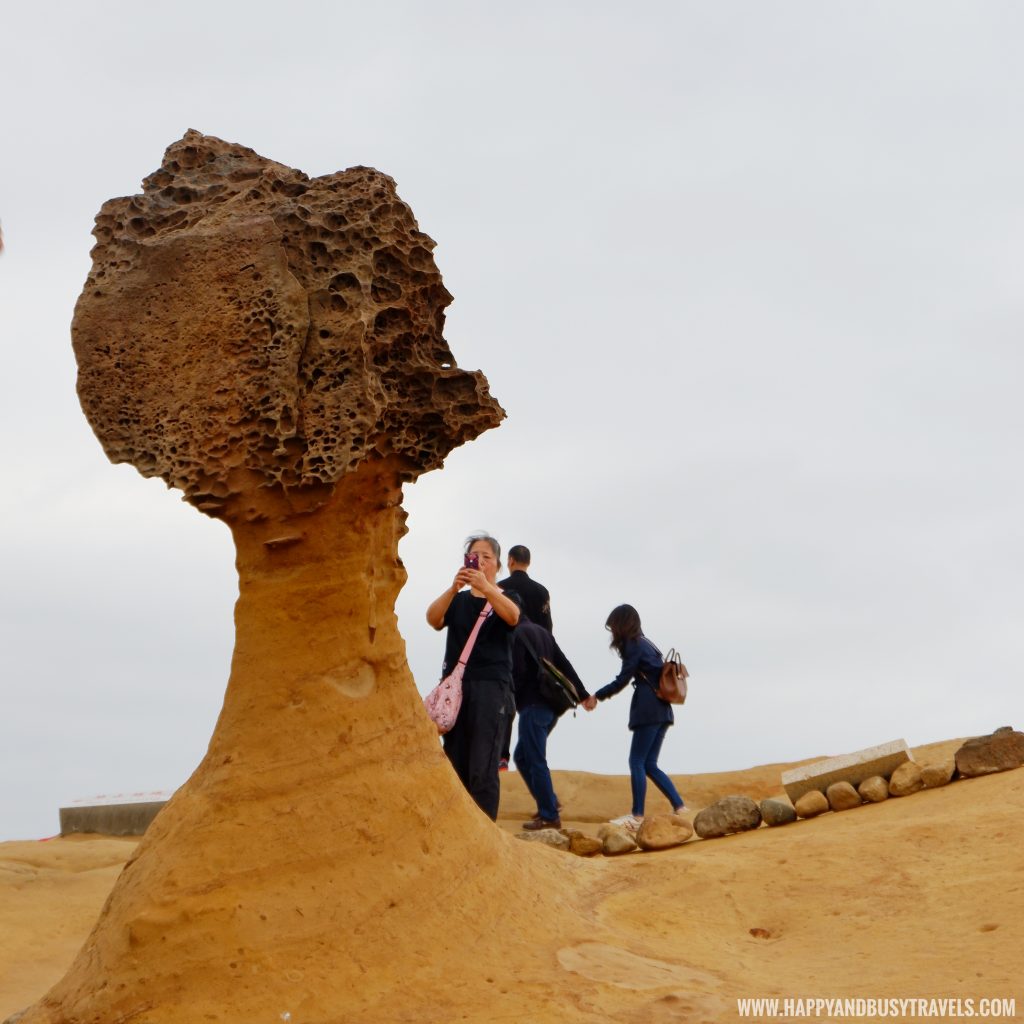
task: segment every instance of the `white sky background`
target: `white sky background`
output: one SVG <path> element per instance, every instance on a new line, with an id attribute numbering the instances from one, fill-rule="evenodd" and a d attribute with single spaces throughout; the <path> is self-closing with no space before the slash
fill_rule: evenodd
<path id="1" fill-rule="evenodd" d="M 135 193 L 170 143 L 194 127 L 315 175 L 365 163 L 390 173 L 427 234 L 452 294 L 446 335 L 460 366 L 483 369 L 509 418 L 405 491 L 410 531 L 399 549 L 410 575 L 397 611 L 420 690 L 435 683 L 444 645 L 422 616 L 459 564 L 462 537 L 480 527 L 534 550 L 534 575 L 552 589 L 556 637 L 591 687 L 610 681 L 618 668 L 602 624 L 616 603 L 634 603 L 657 644 L 680 647 L 691 671 L 691 698 L 666 742 L 662 765 L 673 772 L 703 772 L 843 752 L 904 736 L 912 745 L 1022 723 L 1022 349 L 1024 10 L 1016 3 L 522 3 L 513 7 L 441 1 L 429 4 L 233 3 L 5 5 L 0 20 L 0 210 L 7 248 L 0 258 L 0 419 L 6 459 L 0 506 L 3 710 L 0 714 L 0 840 L 55 834 L 58 808 L 81 796 L 177 788 L 201 759 L 220 707 L 229 665 L 236 584 L 229 533 L 129 467 L 108 465 L 78 406 L 68 324 L 89 266 L 92 219 L 105 199 Z M 626 773 L 628 693 L 590 715 L 564 719 L 549 743 L 553 767 Z"/>

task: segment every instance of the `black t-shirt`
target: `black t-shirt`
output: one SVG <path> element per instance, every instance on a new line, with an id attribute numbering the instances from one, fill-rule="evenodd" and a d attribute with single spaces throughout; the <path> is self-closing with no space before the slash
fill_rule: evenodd
<path id="1" fill-rule="evenodd" d="M 493 680 L 512 683 L 512 638 L 515 627 L 507 624 L 492 610 L 481 629 L 465 669 L 464 681 Z M 464 590 L 455 595 L 444 617 L 447 634 L 442 678 L 450 673 L 457 663 L 467 640 L 485 603 L 485 599 L 474 597 L 469 590 Z M 522 602 L 517 594 L 507 593 L 507 597 L 520 607 Z"/>

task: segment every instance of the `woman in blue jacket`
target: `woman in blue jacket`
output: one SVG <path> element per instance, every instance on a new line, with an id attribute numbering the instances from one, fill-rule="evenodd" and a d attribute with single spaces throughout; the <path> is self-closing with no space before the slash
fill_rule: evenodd
<path id="1" fill-rule="evenodd" d="M 684 803 L 672 781 L 658 766 L 657 761 L 667 729 L 674 723 L 672 705 L 657 698 L 657 689 L 663 662 L 662 655 L 650 640 L 643 635 L 640 618 L 635 608 L 629 605 L 620 605 L 609 614 L 606 625 L 612 636 L 610 645 L 622 659 L 621 671 L 613 681 L 595 692 L 583 705 L 592 711 L 597 702 L 609 699 L 632 682 L 633 690 L 628 726 L 632 733 L 629 761 L 632 792 L 632 814 L 613 819 L 612 823 L 633 830 L 639 828 L 644 816 L 647 781 L 648 777 L 670 802 L 674 812 L 682 811 Z"/>

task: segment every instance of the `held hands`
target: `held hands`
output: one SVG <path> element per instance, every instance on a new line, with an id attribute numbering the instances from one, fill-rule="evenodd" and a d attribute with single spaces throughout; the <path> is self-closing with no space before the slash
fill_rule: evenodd
<path id="1" fill-rule="evenodd" d="M 598 701 L 595 696 L 591 696 L 582 702 L 582 705 L 586 711 L 591 712 L 597 707 Z"/>

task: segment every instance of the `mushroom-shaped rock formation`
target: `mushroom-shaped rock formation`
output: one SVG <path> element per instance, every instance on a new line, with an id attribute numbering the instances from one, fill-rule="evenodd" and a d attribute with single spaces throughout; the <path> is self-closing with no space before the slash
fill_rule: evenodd
<path id="1" fill-rule="evenodd" d="M 72 324 L 82 406 L 108 456 L 181 489 L 189 503 L 229 524 L 237 547 L 236 643 L 224 706 L 202 764 L 155 820 L 116 885 L 92 934 L 63 980 L 21 1017 L 22 1024 L 70 1022 L 457 1020 L 468 987 L 478 987 L 505 1017 L 531 1002 L 530 976 L 497 992 L 493 981 L 512 952 L 520 964 L 555 959 L 538 935 L 569 942 L 593 935 L 595 924 L 566 909 L 581 870 L 516 842 L 487 822 L 451 772 L 409 673 L 393 608 L 405 576 L 396 548 L 405 528 L 400 485 L 441 464 L 449 450 L 498 424 L 503 415 L 481 374 L 457 369 L 442 333 L 448 295 L 431 255 L 433 246 L 385 174 L 363 167 L 313 179 L 240 146 L 191 132 L 171 146 L 141 195 L 109 201 L 97 216 L 93 264 Z"/>
<path id="2" fill-rule="evenodd" d="M 451 300 L 432 258 L 433 241 L 419 230 L 411 211 L 397 196 L 392 178 L 362 166 L 315 179 L 244 149 L 191 131 L 167 150 L 163 166 L 144 181 L 143 195 L 106 202 L 96 220 L 93 266 L 76 308 L 73 330 L 82 405 L 110 460 L 131 463 L 145 476 L 160 476 L 204 512 L 233 522 L 273 521 L 325 503 L 348 474 L 385 457 L 408 478 L 440 465 L 450 450 L 498 423 L 504 414 L 489 394 L 483 374 L 458 370 L 442 333 L 445 308 Z"/>

